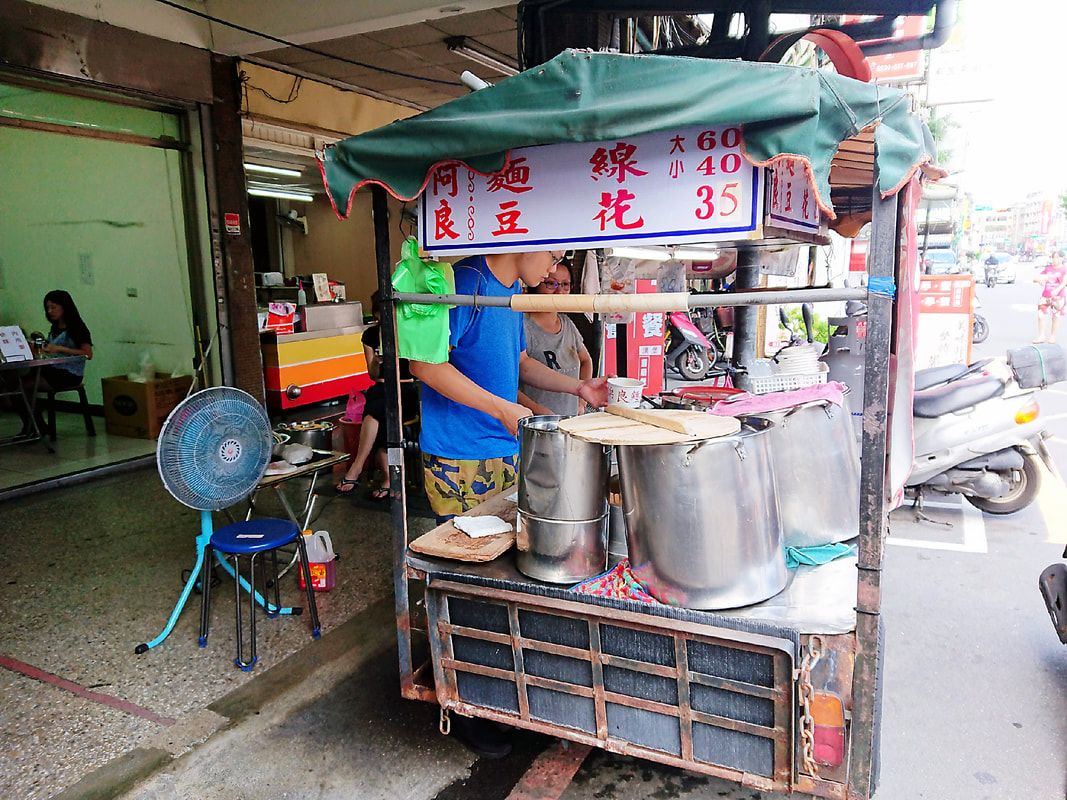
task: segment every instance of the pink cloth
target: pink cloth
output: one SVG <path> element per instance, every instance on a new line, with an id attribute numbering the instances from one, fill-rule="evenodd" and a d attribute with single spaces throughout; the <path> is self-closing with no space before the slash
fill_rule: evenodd
<path id="1" fill-rule="evenodd" d="M 778 392 L 759 395 L 740 395 L 741 399 L 732 401 L 721 401 L 711 408 L 709 413 L 721 416 L 739 416 L 777 411 L 791 408 L 809 402 L 826 400 L 837 405 L 842 405 L 846 387 L 838 382 L 827 382 L 785 392 Z"/>

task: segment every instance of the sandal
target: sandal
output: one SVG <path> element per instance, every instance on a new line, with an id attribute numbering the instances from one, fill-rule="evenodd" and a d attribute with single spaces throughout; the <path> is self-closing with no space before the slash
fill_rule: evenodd
<path id="1" fill-rule="evenodd" d="M 391 487 L 379 487 L 371 492 L 370 499 L 376 502 L 382 502 L 388 499 L 391 491 Z"/>
<path id="2" fill-rule="evenodd" d="M 335 493 L 342 495 L 348 495 L 354 493 L 356 489 L 358 489 L 360 482 L 358 479 L 352 480 L 345 478 L 335 485 Z"/>

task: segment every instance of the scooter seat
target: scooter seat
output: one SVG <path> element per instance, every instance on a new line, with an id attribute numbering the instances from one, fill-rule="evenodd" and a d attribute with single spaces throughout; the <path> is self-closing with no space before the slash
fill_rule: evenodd
<path id="1" fill-rule="evenodd" d="M 914 416 L 924 418 L 934 418 L 970 407 L 1004 393 L 1004 383 L 994 376 L 976 376 L 976 377 L 947 384 L 915 393 L 913 404 Z"/>
<path id="2" fill-rule="evenodd" d="M 935 367 L 919 370 L 915 374 L 915 391 L 924 390 L 936 385 L 947 382 L 963 374 L 969 368 L 963 364 L 953 364 L 944 366 Z"/>

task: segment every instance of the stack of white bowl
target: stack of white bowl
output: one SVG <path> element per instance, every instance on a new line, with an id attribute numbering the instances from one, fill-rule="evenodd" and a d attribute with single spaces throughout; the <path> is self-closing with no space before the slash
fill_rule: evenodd
<path id="1" fill-rule="evenodd" d="M 819 371 L 818 355 L 813 345 L 807 344 L 788 346 L 780 351 L 776 357 L 774 367 L 775 374 L 782 375 L 798 375 L 815 373 Z"/>

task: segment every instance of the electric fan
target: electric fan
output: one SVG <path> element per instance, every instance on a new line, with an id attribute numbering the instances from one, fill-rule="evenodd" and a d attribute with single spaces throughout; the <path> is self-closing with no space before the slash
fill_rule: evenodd
<path id="1" fill-rule="evenodd" d="M 134 653 L 141 654 L 161 643 L 171 632 L 201 572 L 206 549 L 213 533 L 212 511 L 221 510 L 246 498 L 255 488 L 269 463 L 273 441 L 268 417 L 260 404 L 249 393 L 230 387 L 216 387 L 203 390 L 186 398 L 170 413 L 163 426 L 157 442 L 157 468 L 164 486 L 181 503 L 201 512 L 201 532 L 196 538 L 196 563 L 162 632 L 151 641 L 137 645 Z M 276 609 L 256 592 L 256 601 L 273 613 L 292 613 L 290 608 Z M 232 567 L 223 559 L 216 560 L 232 575 Z M 241 578 L 241 586 L 247 591 L 254 590 Z"/>

